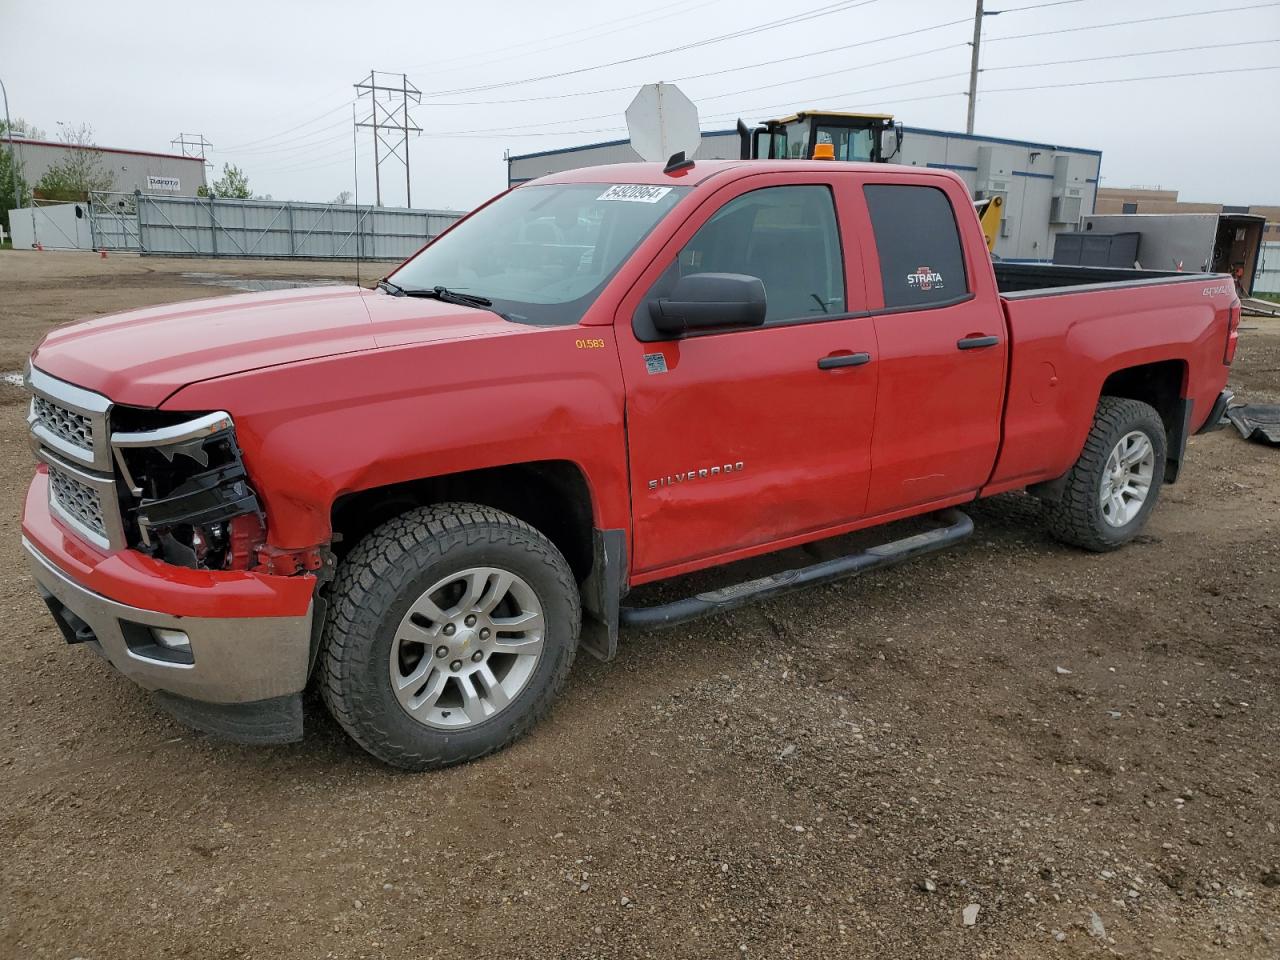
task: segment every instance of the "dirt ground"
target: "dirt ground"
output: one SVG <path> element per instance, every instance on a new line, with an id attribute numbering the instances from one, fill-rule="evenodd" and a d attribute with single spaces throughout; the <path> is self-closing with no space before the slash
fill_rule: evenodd
<path id="1" fill-rule="evenodd" d="M 400 774 L 371 761 L 314 705 L 304 743 L 273 749 L 228 747 L 180 727 L 87 650 L 67 648 L 38 599 L 20 555 L 18 512 L 31 467 L 19 388 L 0 383 L 0 756 L 0 958 L 161 958 L 1064 957 L 1280 957 L 1280 453 L 1223 431 L 1193 439 L 1184 478 L 1167 492 L 1140 542 L 1115 554 L 1092 556 L 1054 544 L 1042 531 L 1033 500 L 1011 495 L 973 508 L 979 532 L 961 548 L 893 570 L 783 598 L 673 632 L 628 634 L 613 665 L 581 657 L 553 715 L 509 751 L 473 765 L 425 775 Z M 182 274 L 335 278 L 334 264 L 212 262 L 0 252 L 0 373 L 17 369 L 44 330 L 84 315 L 221 292 Z M 1248 319 L 1232 381 L 1242 399 L 1280 401 L 1280 322 Z"/>

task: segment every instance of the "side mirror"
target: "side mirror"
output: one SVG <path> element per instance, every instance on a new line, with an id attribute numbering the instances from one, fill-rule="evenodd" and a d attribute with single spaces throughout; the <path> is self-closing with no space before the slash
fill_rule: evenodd
<path id="1" fill-rule="evenodd" d="M 882 162 L 893 159 L 900 151 L 903 137 L 903 125 L 899 122 L 890 127 L 880 131 L 880 150 Z"/>
<path id="2" fill-rule="evenodd" d="M 707 329 L 759 326 L 764 323 L 767 303 L 763 281 L 753 276 L 724 273 L 701 273 L 681 277 L 676 283 L 670 297 L 649 301 L 650 317 L 658 331 L 672 336 Z"/>

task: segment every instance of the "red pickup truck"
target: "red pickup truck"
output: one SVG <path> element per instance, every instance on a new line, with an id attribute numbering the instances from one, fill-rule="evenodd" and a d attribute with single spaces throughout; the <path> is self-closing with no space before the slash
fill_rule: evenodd
<path id="1" fill-rule="evenodd" d="M 191 725 L 247 742 L 281 742 L 302 736 L 302 691 L 313 679 L 338 722 L 372 755 L 414 770 L 476 758 L 508 743 L 541 717 L 564 682 L 578 646 L 608 660 L 621 627 L 668 625 L 809 583 L 834 579 L 952 544 L 973 529 L 960 505 L 1023 487 L 1041 498 L 1055 535 L 1092 551 L 1119 547 L 1142 528 L 1163 484 L 1176 480 L 1189 435 L 1220 422 L 1240 312 L 1232 281 L 1219 276 L 992 263 L 963 181 L 942 170 L 819 162 L 702 162 L 599 167 L 549 176 L 505 192 L 459 222 L 373 288 L 325 287 L 197 301 L 90 320 L 51 332 L 30 358 L 31 441 L 39 461 L 21 524 L 35 579 L 67 641 L 91 646 Z M 627 606 L 630 587 L 916 515 L 927 530 L 860 552 L 656 606 Z"/>

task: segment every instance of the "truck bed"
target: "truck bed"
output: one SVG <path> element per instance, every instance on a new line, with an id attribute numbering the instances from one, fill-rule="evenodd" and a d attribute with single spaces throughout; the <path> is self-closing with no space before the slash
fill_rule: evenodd
<path id="1" fill-rule="evenodd" d="M 1212 280 L 1216 275 L 1198 273 L 1035 263 L 993 261 L 998 290 L 1006 297 L 1026 297 L 1076 291 L 1062 288 L 1088 288 L 1101 289 L 1118 286 L 1133 286 L 1179 280 Z"/>

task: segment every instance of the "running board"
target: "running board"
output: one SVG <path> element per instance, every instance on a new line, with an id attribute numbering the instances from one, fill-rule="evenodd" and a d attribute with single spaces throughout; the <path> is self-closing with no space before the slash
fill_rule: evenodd
<path id="1" fill-rule="evenodd" d="M 649 607 L 621 607 L 619 611 L 620 626 L 652 629 L 672 626 L 739 607 L 755 601 L 773 597 L 800 588 L 833 582 L 870 570 L 886 567 L 951 546 L 971 536 L 974 527 L 972 519 L 959 510 L 949 509 L 936 515 L 946 526 L 884 544 L 856 553 L 711 591 L 668 603 Z"/>

